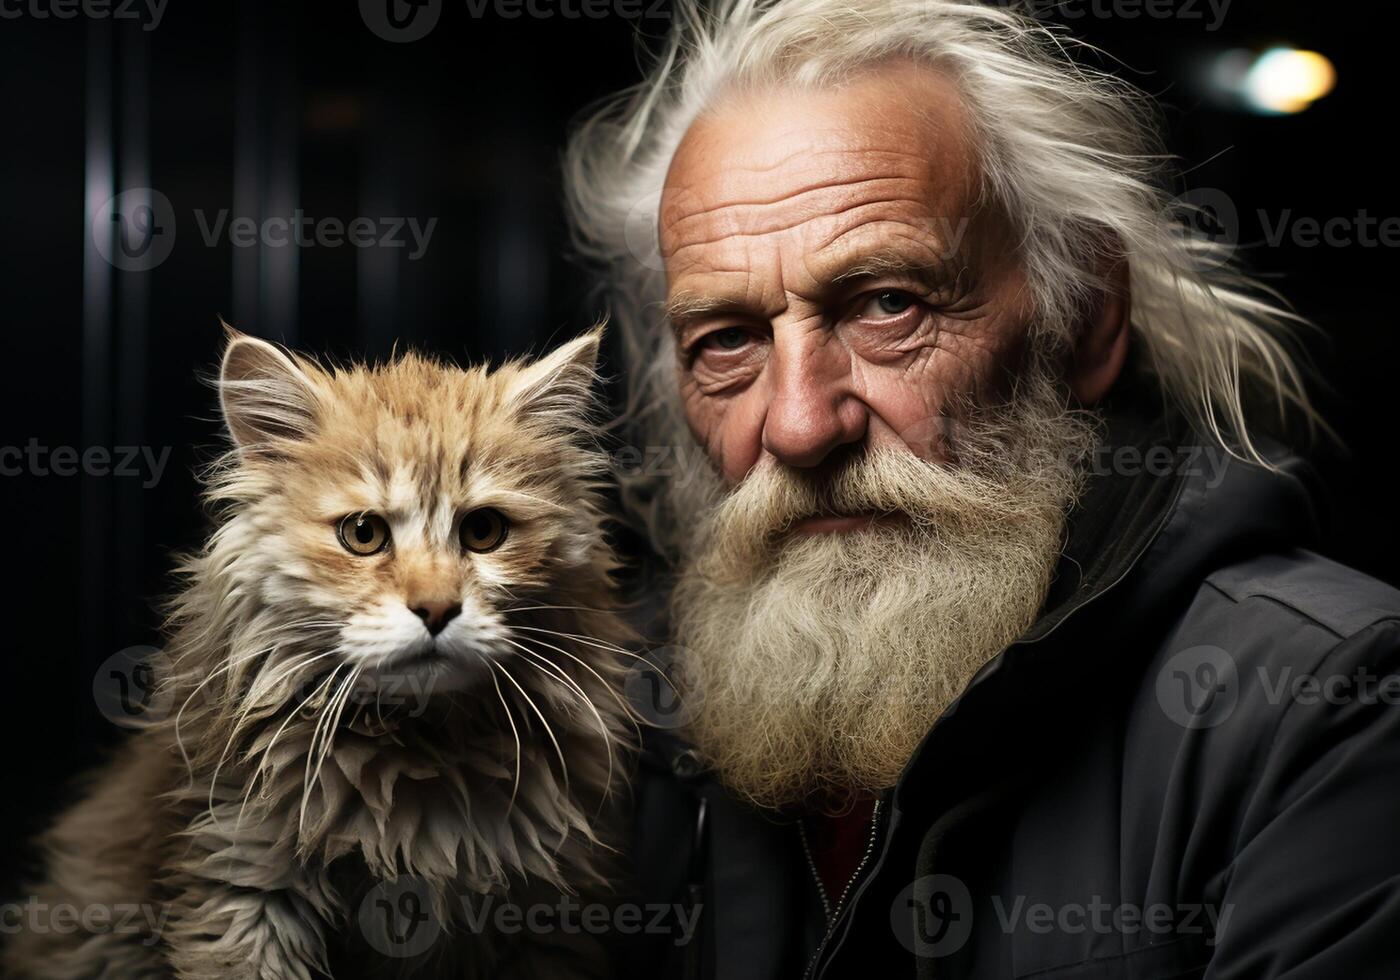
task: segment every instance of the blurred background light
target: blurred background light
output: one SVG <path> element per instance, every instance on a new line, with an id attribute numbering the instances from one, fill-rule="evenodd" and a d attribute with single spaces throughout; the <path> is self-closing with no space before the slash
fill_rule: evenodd
<path id="1" fill-rule="evenodd" d="M 1243 49 L 1232 49 L 1215 55 L 1209 62 L 1206 77 L 1209 93 L 1217 102 L 1262 115 L 1282 115 L 1299 113 L 1330 93 L 1336 86 L 1337 71 L 1328 57 L 1317 52 L 1279 44 L 1260 52 Z"/>

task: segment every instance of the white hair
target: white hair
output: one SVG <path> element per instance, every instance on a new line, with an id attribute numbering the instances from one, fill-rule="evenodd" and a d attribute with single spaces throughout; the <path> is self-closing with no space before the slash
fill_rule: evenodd
<path id="1" fill-rule="evenodd" d="M 664 326 L 665 276 L 658 243 L 658 206 L 673 155 L 696 117 L 736 90 L 768 86 L 829 87 L 891 62 L 918 62 L 952 78 L 969 108 L 985 198 L 1000 207 L 1014 226 L 1036 304 L 1035 333 L 1051 345 L 1065 345 L 1108 284 L 1101 272 L 1119 256 L 1128 261 L 1134 338 L 1165 396 L 1200 433 L 1245 458 L 1263 463 L 1253 432 L 1284 425 L 1291 407 L 1316 424 L 1290 326 L 1303 323 L 1276 294 L 1242 273 L 1233 262 L 1230 247 L 1182 221 L 1184 206 L 1170 193 L 1153 100 L 1123 80 L 1075 62 L 1068 52 L 1089 49 L 1014 7 L 959 0 L 722 0 L 706 8 L 695 0 L 676 0 L 674 29 L 643 81 L 592 110 L 573 135 L 563 163 L 576 249 L 605 267 L 609 312 L 620 328 L 628 376 L 626 416 L 633 438 L 650 445 L 684 446 L 671 331 Z"/>

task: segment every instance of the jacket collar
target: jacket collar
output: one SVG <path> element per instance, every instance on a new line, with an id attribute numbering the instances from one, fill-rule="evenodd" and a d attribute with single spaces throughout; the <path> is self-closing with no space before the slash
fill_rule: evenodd
<path id="1" fill-rule="evenodd" d="M 1053 581 L 1037 621 L 1018 643 L 1036 642 L 1052 633 L 1070 616 L 1124 579 L 1152 544 L 1180 497 L 1190 467 L 1182 464 L 1183 451 L 1175 434 L 1184 428 L 1172 417 L 1135 406 L 1106 413 L 1104 435 L 1092 451 L 1085 489 L 1067 519 L 1066 538 Z"/>
<path id="2" fill-rule="evenodd" d="M 1265 442 L 1262 450 L 1276 470 L 1271 471 L 1232 456 L 1220 443 L 1195 433 L 1181 418 L 1138 387 L 1104 408 L 1104 430 L 1091 458 L 1085 487 L 1067 519 L 1065 543 L 1039 618 L 1011 648 L 1039 644 L 1112 591 L 1112 620 L 1146 609 L 1182 587 L 1190 587 L 1232 553 L 1268 542 L 1295 545 L 1315 534 L 1317 523 L 1310 470 L 1300 459 L 1277 444 Z M 646 740 L 667 766 L 688 778 L 696 777 L 697 758 L 674 733 L 659 732 Z M 969 688 L 1000 668 L 1004 654 L 994 657 L 971 681 Z"/>

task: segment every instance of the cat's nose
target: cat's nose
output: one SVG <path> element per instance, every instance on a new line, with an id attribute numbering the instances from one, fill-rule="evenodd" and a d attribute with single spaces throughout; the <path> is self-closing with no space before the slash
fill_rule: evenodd
<path id="1" fill-rule="evenodd" d="M 462 611 L 460 603 L 445 601 L 424 601 L 411 607 L 412 612 L 422 620 L 431 635 L 435 636 L 454 618 Z"/>

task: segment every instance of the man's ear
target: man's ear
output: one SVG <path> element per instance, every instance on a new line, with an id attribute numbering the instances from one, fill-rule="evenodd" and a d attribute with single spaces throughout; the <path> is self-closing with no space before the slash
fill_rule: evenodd
<path id="1" fill-rule="evenodd" d="M 600 324 L 535 362 L 521 367 L 515 377 L 511 379 L 508 402 L 525 414 L 537 417 L 567 429 L 575 429 L 587 418 L 594 403 L 593 385 L 597 377 L 597 363 L 604 325 Z"/>
<path id="2" fill-rule="evenodd" d="M 225 324 L 228 342 L 222 359 L 218 384 L 222 414 L 233 440 L 242 451 L 272 450 L 278 442 L 303 439 L 314 431 L 318 400 L 312 383 L 305 370 L 282 349 L 266 341 L 243 334 Z"/>
<path id="3" fill-rule="evenodd" d="M 1119 257 L 1104 276 L 1107 288 L 1100 294 L 1098 306 L 1088 316 L 1081 329 L 1070 358 L 1067 377 L 1071 391 L 1080 403 L 1087 406 L 1096 404 L 1110 391 L 1121 373 L 1126 360 L 1130 338 L 1131 299 L 1128 260 Z"/>

